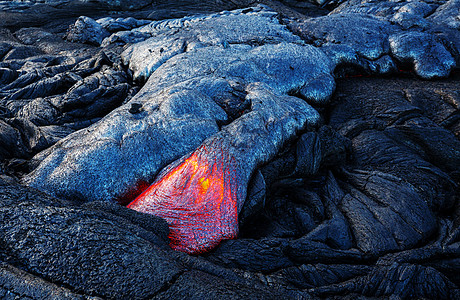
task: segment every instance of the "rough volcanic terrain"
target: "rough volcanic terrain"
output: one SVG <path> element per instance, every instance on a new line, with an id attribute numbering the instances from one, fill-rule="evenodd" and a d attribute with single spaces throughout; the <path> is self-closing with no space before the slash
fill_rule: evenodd
<path id="1" fill-rule="evenodd" d="M 0 1 L 0 299 L 451 299 L 460 299 L 460 0 L 409 0 L 388 1 L 366 0 L 206 1 L 98 0 Z"/>

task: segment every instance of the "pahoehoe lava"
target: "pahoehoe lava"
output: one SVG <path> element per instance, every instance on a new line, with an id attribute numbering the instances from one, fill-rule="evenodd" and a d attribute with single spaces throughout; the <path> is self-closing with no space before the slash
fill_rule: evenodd
<path id="1" fill-rule="evenodd" d="M 0 2 L 0 298 L 55 299 L 162 299 L 259 298 L 264 299 L 357 298 L 460 299 L 460 188 L 460 72 L 460 4 L 458 0 L 375 1 L 371 0 L 195 1 L 30 0 Z"/>

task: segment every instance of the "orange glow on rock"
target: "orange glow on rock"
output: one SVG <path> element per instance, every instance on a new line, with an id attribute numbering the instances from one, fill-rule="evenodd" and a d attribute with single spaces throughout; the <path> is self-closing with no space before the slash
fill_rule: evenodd
<path id="1" fill-rule="evenodd" d="M 202 253 L 211 249 L 218 245 L 222 240 L 236 238 L 238 231 L 237 208 L 237 197 L 235 192 L 237 183 L 235 174 L 237 170 L 234 160 L 223 153 L 217 155 L 210 155 L 203 145 L 181 163 L 173 168 L 163 171 L 152 185 L 127 206 L 132 209 L 164 218 L 169 224 L 171 245 L 173 249 L 192 254 Z M 214 161 L 208 161 L 210 156 Z"/>
<path id="2" fill-rule="evenodd" d="M 209 187 L 209 178 L 200 178 L 201 187 L 200 192 L 202 194 L 206 194 L 207 191 Z"/>

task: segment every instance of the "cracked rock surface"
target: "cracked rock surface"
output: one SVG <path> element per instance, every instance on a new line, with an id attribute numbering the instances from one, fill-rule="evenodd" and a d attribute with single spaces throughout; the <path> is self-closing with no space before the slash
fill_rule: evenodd
<path id="1" fill-rule="evenodd" d="M 360 1 L 144 1 L 0 1 L 0 299 L 335 299 L 339 298 L 460 299 L 460 116 L 459 67 L 460 60 L 459 1 Z"/>

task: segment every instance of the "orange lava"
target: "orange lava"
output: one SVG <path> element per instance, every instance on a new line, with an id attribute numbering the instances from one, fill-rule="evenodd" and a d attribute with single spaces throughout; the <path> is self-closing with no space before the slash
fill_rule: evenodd
<path id="1" fill-rule="evenodd" d="M 169 224 L 170 232 L 171 248 L 191 254 L 197 254 L 205 252 L 217 246 L 222 240 L 236 238 L 238 231 L 237 211 L 236 178 L 236 165 L 233 159 L 226 156 L 222 153 L 211 156 L 203 145 L 181 163 L 171 170 L 162 173 L 154 183 L 131 203 L 127 206 L 137 211 L 154 215 L 164 218 Z M 210 156 L 214 161 L 209 161 Z"/>

